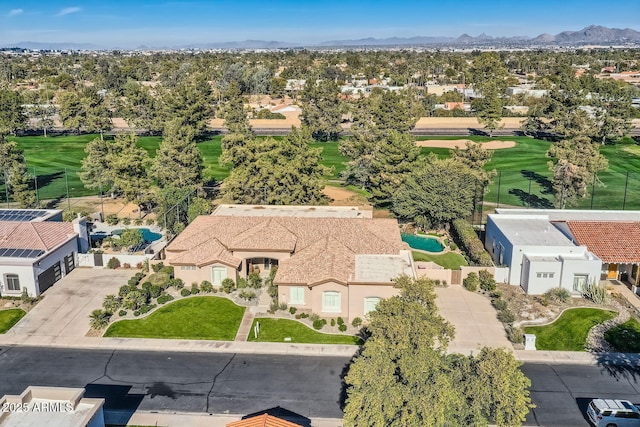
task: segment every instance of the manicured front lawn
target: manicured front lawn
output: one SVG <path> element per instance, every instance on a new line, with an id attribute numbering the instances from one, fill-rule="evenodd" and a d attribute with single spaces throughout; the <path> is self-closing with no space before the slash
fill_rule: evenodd
<path id="1" fill-rule="evenodd" d="M 640 352 L 640 324 L 636 319 L 632 318 L 626 322 L 612 328 L 605 332 L 604 337 L 615 349 L 621 352 L 632 353 L 636 353 Z"/>
<path id="2" fill-rule="evenodd" d="M 200 339 L 233 341 L 235 337 L 243 316 L 245 308 L 237 305 L 225 298 L 208 296 L 206 297 L 193 297 L 181 300 L 168 304 L 145 318 L 133 320 L 121 320 L 111 325 L 103 336 L 107 337 L 163 338 L 178 339 Z"/>
<path id="3" fill-rule="evenodd" d="M 292 339 L 286 342 L 299 343 L 334 344 L 360 344 L 360 339 L 351 335 L 327 334 L 318 332 L 297 321 L 285 319 L 259 318 L 254 320 L 248 341 L 267 342 L 285 342 L 286 337 Z M 258 320 L 260 323 L 260 330 L 258 339 L 255 339 L 254 332 L 254 328 Z"/>
<path id="4" fill-rule="evenodd" d="M 459 270 L 461 266 L 467 265 L 466 260 L 460 254 L 453 252 L 449 252 L 442 254 L 435 254 L 435 255 L 423 253 L 423 252 L 412 251 L 414 261 L 433 262 L 447 269 L 455 270 Z"/>
<path id="5" fill-rule="evenodd" d="M 578 351 L 584 351 L 588 332 L 592 327 L 616 316 L 616 312 L 594 308 L 578 308 L 565 311 L 558 319 L 549 325 L 543 326 L 525 327 L 525 334 L 536 334 L 536 349 L 541 350 Z"/>
<path id="6" fill-rule="evenodd" d="M 6 310 L 0 310 L 0 334 L 7 332 L 10 328 L 14 326 L 20 319 L 26 315 L 25 311 L 21 309 L 10 309 Z"/>

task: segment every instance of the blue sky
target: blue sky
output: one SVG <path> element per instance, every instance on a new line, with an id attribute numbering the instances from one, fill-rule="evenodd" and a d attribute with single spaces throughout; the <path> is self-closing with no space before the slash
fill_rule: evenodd
<path id="1" fill-rule="evenodd" d="M 640 0 L 538 0 L 534 1 L 496 0 L 419 1 L 411 0 L 377 1 L 321 0 L 313 1 L 269 0 L 203 1 L 105 0 L 101 1 L 81 0 L 61 2 L 56 0 L 1 0 L 0 5 L 0 45 L 24 41 L 91 43 L 107 47 L 135 47 L 141 44 L 152 46 L 174 46 L 185 44 L 253 39 L 311 43 L 329 40 L 371 37 L 458 36 L 464 33 L 477 35 L 483 32 L 493 36 L 536 35 L 546 32 L 554 34 L 564 30 L 577 30 L 592 24 L 640 30 Z"/>

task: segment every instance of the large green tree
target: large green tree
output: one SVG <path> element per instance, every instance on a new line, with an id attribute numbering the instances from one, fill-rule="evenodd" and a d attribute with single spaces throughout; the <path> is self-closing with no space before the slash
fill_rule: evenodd
<path id="1" fill-rule="evenodd" d="M 95 89 L 86 87 L 83 91 L 65 91 L 60 97 L 60 103 L 59 112 L 62 123 L 66 128 L 79 132 L 82 128 L 88 132 L 99 132 L 102 140 L 105 131 L 110 130 L 112 126 L 111 119 L 111 113 L 103 96 L 97 93 Z"/>
<path id="2" fill-rule="evenodd" d="M 135 134 L 121 134 L 116 136 L 115 141 L 113 142 L 106 159 L 111 171 L 111 177 L 114 187 L 123 194 L 124 198 L 128 201 L 140 204 L 143 200 L 151 184 L 151 179 L 149 175 L 150 164 L 151 162 L 146 151 L 137 145 L 137 138 Z"/>
<path id="3" fill-rule="evenodd" d="M 166 125 L 163 138 L 153 163 L 153 173 L 160 186 L 193 187 L 201 186 L 203 181 L 203 160 L 195 141 L 195 131 L 189 125 L 184 123 L 179 118 L 171 121 Z"/>
<path id="4" fill-rule="evenodd" d="M 5 135 L 0 134 L 0 172 L 3 176 L 13 197 L 14 201 L 18 202 L 21 208 L 34 208 L 37 204 L 37 195 L 32 187 L 33 181 L 33 177 L 29 174 L 24 156 L 23 151 L 19 149 L 15 141 L 7 141 Z"/>
<path id="5" fill-rule="evenodd" d="M 113 173 L 110 163 L 112 143 L 99 138 L 96 138 L 85 146 L 84 150 L 86 155 L 82 162 L 81 170 L 78 174 L 83 184 L 86 188 L 104 191 L 109 191 L 113 185 Z"/>
<path id="6" fill-rule="evenodd" d="M 243 164 L 247 161 L 247 146 L 254 137 L 253 131 L 246 113 L 244 101 L 239 86 L 236 82 L 231 82 L 228 87 L 225 93 L 225 97 L 226 101 L 223 107 L 222 114 L 224 118 L 224 123 L 229 133 L 223 136 L 222 141 L 222 153 L 219 161 L 223 165 L 229 165 L 233 167 Z"/>
<path id="7" fill-rule="evenodd" d="M 161 116 L 160 106 L 158 98 L 153 94 L 149 88 L 134 81 L 128 81 L 124 87 L 124 97 L 121 103 L 120 111 L 123 117 L 130 126 L 147 131 L 152 134 L 157 134 L 163 131 L 164 123 Z"/>
<path id="8" fill-rule="evenodd" d="M 478 120 L 491 133 L 500 127 L 500 123 L 504 102 L 503 98 L 507 87 L 508 71 L 500 57 L 497 53 L 489 52 L 484 52 L 474 58 L 470 72 L 472 85 L 478 97 L 473 100 L 472 105 L 477 114 Z"/>
<path id="9" fill-rule="evenodd" d="M 26 126 L 27 118 L 23 106 L 23 98 L 20 93 L 13 90 L 5 89 L 0 89 L 0 134 L 14 134 L 17 130 L 22 129 Z"/>
<path id="10" fill-rule="evenodd" d="M 317 81 L 309 79 L 306 83 L 303 91 L 300 96 L 302 103 L 301 119 L 302 125 L 310 129 L 313 137 L 317 140 L 324 141 L 337 140 L 339 135 L 342 130 L 340 125 L 342 116 L 342 110 L 340 98 L 339 99 L 340 91 L 338 86 L 334 81 L 326 80 Z"/>
<path id="11" fill-rule="evenodd" d="M 187 125 L 193 128 L 198 137 L 202 135 L 207 130 L 208 122 L 213 116 L 212 101 L 211 97 L 212 91 L 209 83 L 202 75 L 198 74 L 178 83 L 175 87 L 165 90 L 161 95 L 161 100 L 163 108 L 163 119 L 166 123 L 175 118 L 179 118 Z"/>

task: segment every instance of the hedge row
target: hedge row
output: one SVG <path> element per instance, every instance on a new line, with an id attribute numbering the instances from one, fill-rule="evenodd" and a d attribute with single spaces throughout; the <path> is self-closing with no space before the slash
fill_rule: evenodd
<path id="1" fill-rule="evenodd" d="M 466 253 L 471 264 L 482 266 L 492 266 L 493 264 L 491 256 L 486 252 L 484 246 L 478 237 L 471 223 L 462 219 L 457 219 L 452 222 L 452 231 L 455 238 Z"/>

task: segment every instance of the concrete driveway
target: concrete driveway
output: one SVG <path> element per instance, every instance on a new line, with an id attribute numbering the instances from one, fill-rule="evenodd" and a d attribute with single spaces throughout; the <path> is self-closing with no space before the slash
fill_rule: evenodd
<path id="1" fill-rule="evenodd" d="M 455 339 L 449 344 L 449 351 L 458 352 L 465 354 L 484 346 L 491 347 L 505 347 L 509 349 L 513 348 L 507 338 L 503 325 L 496 319 L 496 312 L 488 299 L 480 294 L 468 291 L 459 285 L 452 285 L 445 288 L 436 287 L 437 296 L 436 303 L 441 315 L 455 326 Z"/>
<path id="2" fill-rule="evenodd" d="M 26 338 L 24 342 L 35 345 L 48 343 L 57 337 L 75 338 L 84 337 L 90 328 L 88 316 L 93 310 L 101 308 L 104 297 L 109 294 L 117 294 L 120 286 L 127 284 L 128 279 L 136 272 L 132 270 L 119 270 L 77 268 L 55 284 L 43 294 L 43 299 L 17 324 L 5 334 L 9 339 L 9 335 Z"/>

